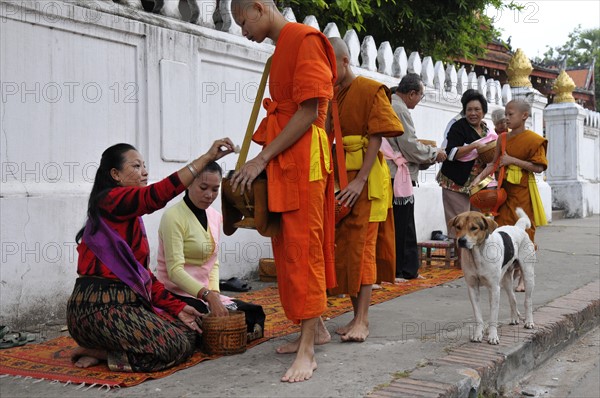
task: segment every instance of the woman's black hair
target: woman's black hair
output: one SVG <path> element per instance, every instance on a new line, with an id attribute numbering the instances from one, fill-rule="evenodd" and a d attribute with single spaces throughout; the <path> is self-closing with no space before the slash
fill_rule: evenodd
<path id="1" fill-rule="evenodd" d="M 216 162 L 212 161 L 205 165 L 205 166 L 201 171 L 199 174 L 201 174 L 205 172 L 211 172 L 218 173 L 222 178 L 223 174 L 222 169 L 220 165 Z"/>
<path id="2" fill-rule="evenodd" d="M 463 106 L 462 109 L 462 114 L 466 116 L 466 108 L 468 103 L 475 100 L 480 102 L 484 115 L 487 114 L 488 108 L 487 100 L 482 94 L 475 90 L 469 92 L 465 92 L 461 98 L 461 102 Z"/>
<path id="3" fill-rule="evenodd" d="M 111 177 L 111 170 L 114 168 L 118 170 L 122 169 L 125 159 L 124 154 L 131 150 L 138 151 L 134 146 L 124 143 L 119 143 L 107 148 L 102 154 L 100 164 L 95 177 L 91 193 L 89 198 L 87 215 L 95 230 L 98 223 L 99 217 L 98 203 L 105 197 L 109 190 L 118 186 L 117 182 Z M 76 242 L 79 243 L 83 235 L 85 226 L 76 234 Z"/>

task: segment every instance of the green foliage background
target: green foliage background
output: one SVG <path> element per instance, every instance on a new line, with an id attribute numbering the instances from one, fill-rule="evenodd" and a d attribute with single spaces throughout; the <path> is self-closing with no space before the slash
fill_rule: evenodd
<path id="1" fill-rule="evenodd" d="M 335 21 L 343 37 L 346 30 L 355 29 L 359 35 L 372 35 L 377 43 L 389 41 L 393 49 L 402 45 L 408 52 L 415 51 L 431 56 L 437 60 L 450 60 L 460 57 L 473 59 L 484 54 L 487 43 L 499 36 L 498 31 L 493 27 L 491 19 L 484 13 L 489 6 L 498 9 L 520 9 L 518 5 L 497 0 L 338 0 L 326 2 L 322 0 L 278 0 L 278 7 L 288 6 L 293 9 L 298 20 L 302 21 L 307 15 L 314 15 L 321 25 Z"/>

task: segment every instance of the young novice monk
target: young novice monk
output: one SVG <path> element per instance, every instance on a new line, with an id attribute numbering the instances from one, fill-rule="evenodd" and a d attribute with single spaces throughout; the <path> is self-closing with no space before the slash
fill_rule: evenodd
<path id="1" fill-rule="evenodd" d="M 314 344 L 327 343 L 331 339 L 320 318 L 327 305 L 326 288 L 335 286 L 335 275 L 333 257 L 334 238 L 333 179 L 329 177 L 332 170 L 329 142 L 324 127 L 328 104 L 333 95 L 333 84 L 336 78 L 335 55 L 326 37 L 310 26 L 287 22 L 272 0 L 232 0 L 232 11 L 235 22 L 241 26 L 243 35 L 251 41 L 261 42 L 268 37 L 276 43 L 269 79 L 269 91 L 272 98 L 264 100 L 267 114 L 252 139 L 264 147 L 259 155 L 245 164 L 233 177 L 232 188 L 250 189 L 253 180 L 266 168 L 268 176 L 268 203 L 270 211 L 281 213 L 281 232 L 272 239 L 281 302 L 287 317 L 301 324 L 300 339 L 277 349 L 279 353 L 296 352 L 296 359 L 280 380 L 287 382 L 297 382 L 309 379 L 317 366 L 314 354 Z"/>
<path id="2" fill-rule="evenodd" d="M 531 112 L 531 106 L 525 101 L 513 100 L 506 105 L 505 112 L 507 126 L 510 131 L 507 135 L 506 148 L 506 154 L 501 157 L 499 166 L 507 166 L 506 175 L 502 185 L 507 193 L 507 200 L 498 210 L 499 215 L 494 219 L 499 226 L 508 225 L 514 225 L 518 218 L 515 211 L 517 207 L 521 207 L 531 220 L 531 228 L 526 230 L 533 243 L 535 236 L 535 229 L 537 225 L 546 225 L 546 218 L 535 179 L 534 173 L 539 173 L 546 170 L 548 163 L 546 157 L 547 140 L 535 132 L 525 129 L 525 123 Z M 476 184 L 491 173 L 493 168 L 493 163 L 490 163 L 474 181 L 472 185 Z M 499 136 L 495 160 L 500 155 L 501 139 Z M 522 277 L 516 291 L 524 291 Z"/>
<path id="3" fill-rule="evenodd" d="M 349 184 L 335 198 L 343 204 L 352 207 L 351 213 L 339 222 L 336 228 L 336 271 L 338 288 L 331 290 L 333 294 L 348 293 L 351 297 L 355 316 L 350 323 L 336 331 L 344 341 L 365 341 L 369 334 L 368 312 L 373 284 L 382 280 L 394 283 L 395 273 L 395 250 L 391 179 L 388 166 L 379 150 L 383 137 L 393 137 L 403 134 L 403 127 L 391 105 L 389 91 L 385 85 L 370 79 L 355 76 L 350 67 L 348 48 L 341 38 L 329 38 L 336 54 L 338 80 L 336 84 L 339 115 Z"/>

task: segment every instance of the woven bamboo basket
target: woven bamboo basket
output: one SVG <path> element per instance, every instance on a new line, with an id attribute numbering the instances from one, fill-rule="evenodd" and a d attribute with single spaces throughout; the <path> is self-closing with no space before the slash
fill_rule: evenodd
<path id="1" fill-rule="evenodd" d="M 247 328 L 245 318 L 245 313 L 241 311 L 230 311 L 229 316 L 222 317 L 218 317 L 210 315 L 203 318 L 202 323 L 202 347 L 203 351 L 210 355 L 232 355 L 242 353 L 246 351 L 247 339 Z"/>
<path id="2" fill-rule="evenodd" d="M 493 162 L 495 153 L 496 145 L 496 141 L 491 141 L 481 147 L 477 149 L 479 158 L 482 162 L 487 164 Z"/>
<path id="3" fill-rule="evenodd" d="M 275 282 L 277 278 L 276 268 L 274 259 L 270 258 L 263 258 L 259 260 L 259 279 L 264 282 Z"/>

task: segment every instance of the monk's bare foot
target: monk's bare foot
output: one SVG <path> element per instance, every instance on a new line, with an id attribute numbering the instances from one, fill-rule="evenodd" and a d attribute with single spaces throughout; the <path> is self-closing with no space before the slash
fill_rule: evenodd
<path id="1" fill-rule="evenodd" d="M 398 277 L 396 277 L 394 283 L 396 284 L 403 283 L 408 281 L 409 280 L 404 278 Z"/>
<path id="2" fill-rule="evenodd" d="M 372 286 L 372 290 L 377 290 L 382 288 L 381 285 L 377 284 L 373 284 Z"/>
<path id="3" fill-rule="evenodd" d="M 78 347 L 73 350 L 71 356 L 71 360 L 74 366 L 81 368 L 87 368 L 98 364 L 102 361 L 106 360 L 106 351 L 102 350 L 94 349 L 90 349 L 82 347 Z"/>
<path id="4" fill-rule="evenodd" d="M 340 338 L 344 342 L 364 342 L 369 335 L 368 324 L 356 322 L 349 331 Z"/>
<path id="5" fill-rule="evenodd" d="M 317 329 L 315 332 L 314 345 L 322 345 L 331 342 L 331 336 L 329 332 L 326 328 L 322 320 L 317 323 Z M 296 353 L 298 350 L 300 342 L 300 338 L 297 338 L 296 340 L 289 342 L 278 347 L 275 351 L 279 354 L 283 354 Z"/>
<path id="6" fill-rule="evenodd" d="M 337 329 L 336 329 L 335 333 L 342 336 L 348 333 L 348 331 L 352 329 L 353 325 L 354 325 L 355 319 L 353 318 L 348 324 L 344 326 Z"/>
<path id="7" fill-rule="evenodd" d="M 415 278 L 418 279 L 426 279 L 424 276 L 420 275 L 419 275 Z"/>
<path id="8" fill-rule="evenodd" d="M 291 383 L 305 381 L 311 378 L 313 373 L 317 368 L 317 364 L 314 355 L 301 355 L 299 354 L 294 361 L 291 367 L 287 370 L 285 374 L 281 379 L 282 382 L 287 382 Z"/>

